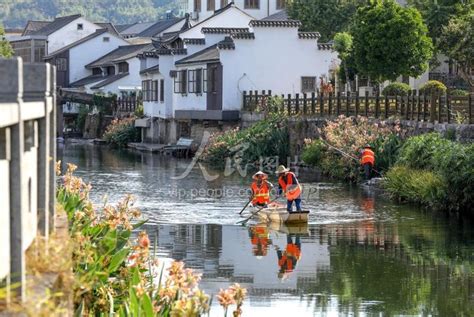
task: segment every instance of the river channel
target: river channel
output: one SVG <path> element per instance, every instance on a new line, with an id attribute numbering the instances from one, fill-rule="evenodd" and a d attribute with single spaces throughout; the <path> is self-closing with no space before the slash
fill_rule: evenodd
<path id="1" fill-rule="evenodd" d="M 92 145 L 67 143 L 60 151 L 60 160 L 78 165 L 77 175 L 93 186 L 91 197 L 95 204 L 114 203 L 129 193 L 136 197 L 138 206 L 149 221 L 146 229 L 149 233 L 156 256 L 163 261 L 179 260 L 202 274 L 201 288 L 214 296 L 219 290 L 237 282 L 247 288 L 249 296 L 243 307 L 244 316 L 381 316 L 404 315 L 474 316 L 474 227 L 473 222 L 405 205 L 398 205 L 369 190 L 320 179 L 311 173 L 300 171 L 300 179 L 305 189 L 303 200 L 304 208 L 312 210 L 308 226 L 261 225 L 250 221 L 247 226 L 236 225 L 237 221 L 244 219 L 238 214 L 248 199 L 246 191 L 251 181 L 251 175 L 242 176 L 238 171 L 226 176 L 208 166 L 193 165 L 191 160 L 187 160 Z M 211 316 L 223 316 L 223 311 L 214 298 Z M 292 263 L 280 260 L 284 254 L 291 255 Z M 277 183 L 272 175 L 269 180 Z"/>

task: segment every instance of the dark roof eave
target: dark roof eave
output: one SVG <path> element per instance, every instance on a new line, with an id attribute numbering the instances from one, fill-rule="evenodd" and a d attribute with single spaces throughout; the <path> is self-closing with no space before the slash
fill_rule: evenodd
<path id="1" fill-rule="evenodd" d="M 179 61 L 175 62 L 176 67 L 177 66 L 186 65 L 190 65 L 195 64 L 195 65 L 211 63 L 220 62 L 220 59 L 218 58 L 216 59 L 210 59 L 195 61 L 185 61 L 181 62 Z"/>

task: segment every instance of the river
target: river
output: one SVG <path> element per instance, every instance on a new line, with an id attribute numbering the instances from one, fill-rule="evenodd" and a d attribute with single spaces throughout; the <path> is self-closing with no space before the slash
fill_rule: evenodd
<path id="1" fill-rule="evenodd" d="M 131 192 L 137 199 L 136 204 L 150 221 L 146 227 L 151 239 L 154 253 L 161 261 L 179 260 L 202 274 L 201 288 L 214 296 L 219 290 L 237 282 L 247 288 L 249 296 L 243 307 L 244 316 L 304 316 L 375 315 L 379 316 L 406 315 L 474 316 L 474 227 L 472 222 L 409 206 L 395 204 L 368 190 L 329 181 L 322 181 L 312 173 L 300 171 L 300 180 L 305 187 L 304 208 L 312 210 L 308 226 L 265 226 L 250 221 L 247 226 L 236 225 L 237 221 L 245 219 L 237 215 L 248 199 L 245 192 L 251 180 L 251 175 L 241 176 L 239 172 L 224 176 L 208 166 L 191 165 L 191 161 L 99 146 L 79 144 L 68 144 L 59 151 L 61 160 L 78 165 L 77 175 L 91 183 L 93 188 L 91 199 L 97 204 L 116 202 L 126 194 Z M 214 298 L 211 316 L 223 316 L 223 311 Z M 292 261 L 278 261 L 285 253 Z M 206 181 L 210 177 L 218 177 L 212 181 Z M 269 179 L 276 183 L 273 176 Z"/>

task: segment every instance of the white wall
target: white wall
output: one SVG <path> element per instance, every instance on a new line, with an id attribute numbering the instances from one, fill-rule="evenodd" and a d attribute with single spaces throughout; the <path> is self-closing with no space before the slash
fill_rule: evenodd
<path id="1" fill-rule="evenodd" d="M 245 0 L 234 0 L 235 5 L 242 10 L 256 19 L 261 19 L 277 12 L 281 10 L 276 9 L 277 0 L 260 0 L 260 4 L 259 9 L 245 9 L 244 6 Z M 215 11 L 207 11 L 207 0 L 201 0 L 201 12 L 199 12 L 199 22 L 207 18 L 212 15 Z M 188 11 L 190 12 L 194 11 L 194 0 L 188 0 Z M 220 0 L 215 0 L 215 10 L 220 9 Z M 231 1 L 229 0 L 229 4 Z"/>
<path id="2" fill-rule="evenodd" d="M 241 110 L 242 91 L 247 90 L 272 90 L 272 94 L 301 93 L 301 76 L 313 76 L 317 78 L 322 75 L 328 73 L 331 62 L 337 58 L 337 54 L 329 50 L 318 50 L 316 40 L 298 39 L 297 28 L 254 28 L 255 40 L 235 40 L 236 50 L 220 50 L 220 58 L 223 65 L 223 110 Z"/>
<path id="3" fill-rule="evenodd" d="M 86 65 L 96 60 L 122 45 L 128 45 L 128 42 L 107 32 L 106 32 L 86 42 L 80 44 L 70 49 L 69 74 L 69 82 L 71 83 L 88 76 L 92 74 L 91 70 L 84 67 Z M 109 37 L 109 42 L 103 42 L 104 37 Z"/>
<path id="4" fill-rule="evenodd" d="M 90 22 L 82 17 L 80 17 L 53 33 L 48 36 L 48 55 L 59 49 L 76 41 L 85 37 L 101 28 L 94 23 Z M 83 30 L 77 30 L 77 24 L 81 23 L 83 24 Z"/>
<path id="5" fill-rule="evenodd" d="M 200 94 L 192 93 L 188 93 L 184 95 L 182 94 L 175 94 L 176 101 L 174 106 L 174 110 L 207 110 L 207 93 L 204 92 Z M 190 70 L 202 68 L 206 68 L 206 64 L 201 65 L 188 65 L 181 67 L 176 68 L 179 69 L 185 69 Z M 189 86 L 188 89 L 189 91 Z"/>
<path id="6" fill-rule="evenodd" d="M 118 80 L 111 83 L 100 88 L 95 90 L 97 92 L 99 91 L 105 93 L 114 93 L 118 95 L 120 94 L 119 86 L 125 86 L 129 87 L 132 86 L 137 87 L 141 87 L 140 66 L 140 60 L 136 57 L 127 60 L 129 67 L 129 75 L 126 76 Z M 90 88 L 96 84 L 93 84 L 89 86 Z"/>
<path id="7" fill-rule="evenodd" d="M 181 39 L 188 38 L 204 38 L 204 34 L 202 34 L 201 29 L 204 27 L 248 27 L 250 21 L 254 19 L 246 14 L 235 8 L 231 8 L 226 11 L 192 28 L 180 34 Z"/>
<path id="8" fill-rule="evenodd" d="M 0 249 L 0 258 L 2 259 L 0 262 L 0 280 L 7 276 L 10 272 L 10 211 L 9 192 L 10 194 L 9 185 L 9 181 L 10 177 L 9 172 L 10 166 L 9 159 L 5 158 L 0 159 L 0 175 L 3 175 L 0 181 L 1 188 L 0 193 L 0 238 L 3 243 Z"/>

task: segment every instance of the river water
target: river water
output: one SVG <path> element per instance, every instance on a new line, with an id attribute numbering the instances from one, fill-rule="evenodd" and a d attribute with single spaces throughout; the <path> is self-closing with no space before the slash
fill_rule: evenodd
<path id="1" fill-rule="evenodd" d="M 93 185 L 92 200 L 98 204 L 116 202 L 129 192 L 137 198 L 136 204 L 150 221 L 146 227 L 152 241 L 153 251 L 161 261 L 181 260 L 202 274 L 201 288 L 212 295 L 236 282 L 247 288 L 249 296 L 243 307 L 244 316 L 360 316 L 425 315 L 448 316 L 474 316 L 474 227 L 472 222 L 407 206 L 397 205 L 366 189 L 321 180 L 306 171 L 298 171 L 305 190 L 303 200 L 304 208 L 312 210 L 308 226 L 268 226 L 250 222 L 246 226 L 236 225 L 237 221 L 244 219 L 238 213 L 248 200 L 246 190 L 251 180 L 250 175 L 242 176 L 238 172 L 225 176 L 208 166 L 193 165 L 191 161 L 123 150 L 113 150 L 108 147 L 78 144 L 68 144 L 60 149 L 63 162 L 70 162 L 79 166 L 76 174 Z M 223 311 L 214 298 L 211 316 L 223 316 Z M 207 181 L 211 177 L 218 177 L 212 181 Z"/>

